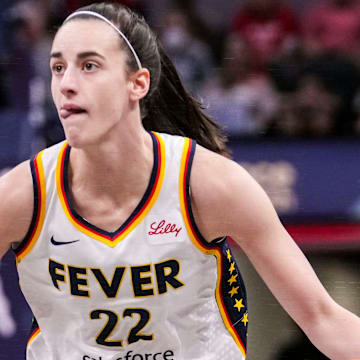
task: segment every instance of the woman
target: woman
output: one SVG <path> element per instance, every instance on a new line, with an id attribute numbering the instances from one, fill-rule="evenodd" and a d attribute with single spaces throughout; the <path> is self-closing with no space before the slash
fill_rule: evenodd
<path id="1" fill-rule="evenodd" d="M 243 169 L 221 154 L 227 154 L 217 126 L 205 116 L 183 88 L 174 69 L 144 21 L 123 7 L 97 3 L 70 15 L 56 34 L 51 53 L 52 93 L 67 140 L 40 153 L 33 159 L 20 165 L 1 179 L 0 190 L 1 198 L 0 255 L 17 242 L 16 253 L 21 287 L 38 323 L 28 344 L 27 359 L 138 359 L 244 359 L 246 355 L 246 331 L 248 319 L 244 286 L 230 250 L 224 238 L 228 234 L 242 247 L 278 300 L 319 349 L 333 359 L 351 359 L 360 355 L 360 319 L 333 302 L 325 291 L 305 258 L 281 225 L 271 204 L 263 191 Z M 192 139 L 167 134 L 187 135 Z"/>

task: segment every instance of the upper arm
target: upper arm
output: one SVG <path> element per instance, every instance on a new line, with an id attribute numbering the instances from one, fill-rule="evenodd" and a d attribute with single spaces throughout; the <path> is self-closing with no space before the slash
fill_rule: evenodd
<path id="1" fill-rule="evenodd" d="M 253 243 L 251 239 L 268 231 L 270 227 L 281 229 L 281 224 L 271 203 L 264 191 L 252 177 L 240 166 L 235 162 L 197 146 L 192 169 L 190 182 L 192 199 L 192 205 L 197 224 L 205 238 L 209 240 L 227 235 L 234 237 L 243 246 Z"/>
<path id="2" fill-rule="evenodd" d="M 200 231 L 207 240 L 226 235 L 230 236 L 243 250 L 271 291 L 282 305 L 298 324 L 305 328 L 334 304 L 316 276 L 308 261 L 282 225 L 267 195 L 257 182 L 240 166 L 229 160 L 201 149 L 195 157 L 191 177 L 192 200 L 194 216 Z"/>
<path id="3" fill-rule="evenodd" d="M 25 236 L 27 232 L 31 222 L 33 211 L 34 196 L 33 193 L 32 176 L 28 160 L 27 162 L 22 163 L 0 178 L 0 259 L 10 247 L 12 243 L 21 242 Z"/>

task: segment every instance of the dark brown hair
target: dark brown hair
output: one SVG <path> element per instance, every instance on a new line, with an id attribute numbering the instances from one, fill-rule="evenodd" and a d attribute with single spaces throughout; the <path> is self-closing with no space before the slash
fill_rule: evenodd
<path id="1" fill-rule="evenodd" d="M 150 73 L 150 88 L 148 94 L 140 102 L 142 118 L 144 129 L 189 137 L 196 140 L 199 144 L 212 151 L 228 156 L 229 152 L 226 147 L 226 138 L 223 134 L 221 126 L 214 122 L 210 117 L 205 114 L 201 105 L 184 87 L 174 65 L 162 47 L 154 33 L 143 18 L 125 6 L 111 3 L 96 3 L 81 8 L 77 11 L 91 11 L 101 14 L 119 28 L 127 38 L 135 50 L 143 67 L 148 69 Z M 123 40 L 120 47 L 129 54 L 127 64 L 131 71 L 137 71 L 138 67 L 135 59 L 129 48 Z M 91 15 L 81 14 L 70 19 L 91 18 Z"/>

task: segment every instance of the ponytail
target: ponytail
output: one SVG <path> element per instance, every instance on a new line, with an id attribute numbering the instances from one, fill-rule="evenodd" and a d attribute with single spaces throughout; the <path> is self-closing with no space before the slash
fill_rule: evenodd
<path id="1" fill-rule="evenodd" d="M 149 97 L 144 99 L 145 116 L 143 118 L 143 126 L 148 130 L 152 130 L 169 134 L 189 137 L 197 141 L 197 143 L 208 149 L 225 156 L 230 157 L 229 151 L 226 147 L 226 138 L 222 131 L 222 127 L 204 113 L 202 105 L 184 88 L 176 69 L 172 62 L 160 44 L 158 42 L 158 46 L 161 62 L 161 74 L 158 86 Z"/>

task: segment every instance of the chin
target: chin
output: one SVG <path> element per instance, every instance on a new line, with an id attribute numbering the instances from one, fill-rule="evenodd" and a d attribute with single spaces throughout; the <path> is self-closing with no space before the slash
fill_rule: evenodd
<path id="1" fill-rule="evenodd" d="M 81 142 L 79 142 L 66 138 L 68 139 L 66 139 L 69 144 L 71 147 L 72 148 L 77 148 L 79 149 L 83 147 L 82 145 L 81 147 Z"/>
<path id="2" fill-rule="evenodd" d="M 72 148 L 82 148 L 85 144 L 84 145 L 84 140 L 78 133 L 70 131 L 69 132 L 65 131 L 65 136 L 67 141 Z"/>
<path id="3" fill-rule="evenodd" d="M 67 142 L 68 142 L 71 147 L 75 149 L 81 149 L 90 148 L 97 144 L 96 143 L 96 142 L 90 140 L 89 138 L 85 138 L 79 134 L 72 134 L 72 136 L 69 136 L 69 135 L 65 133 Z"/>

